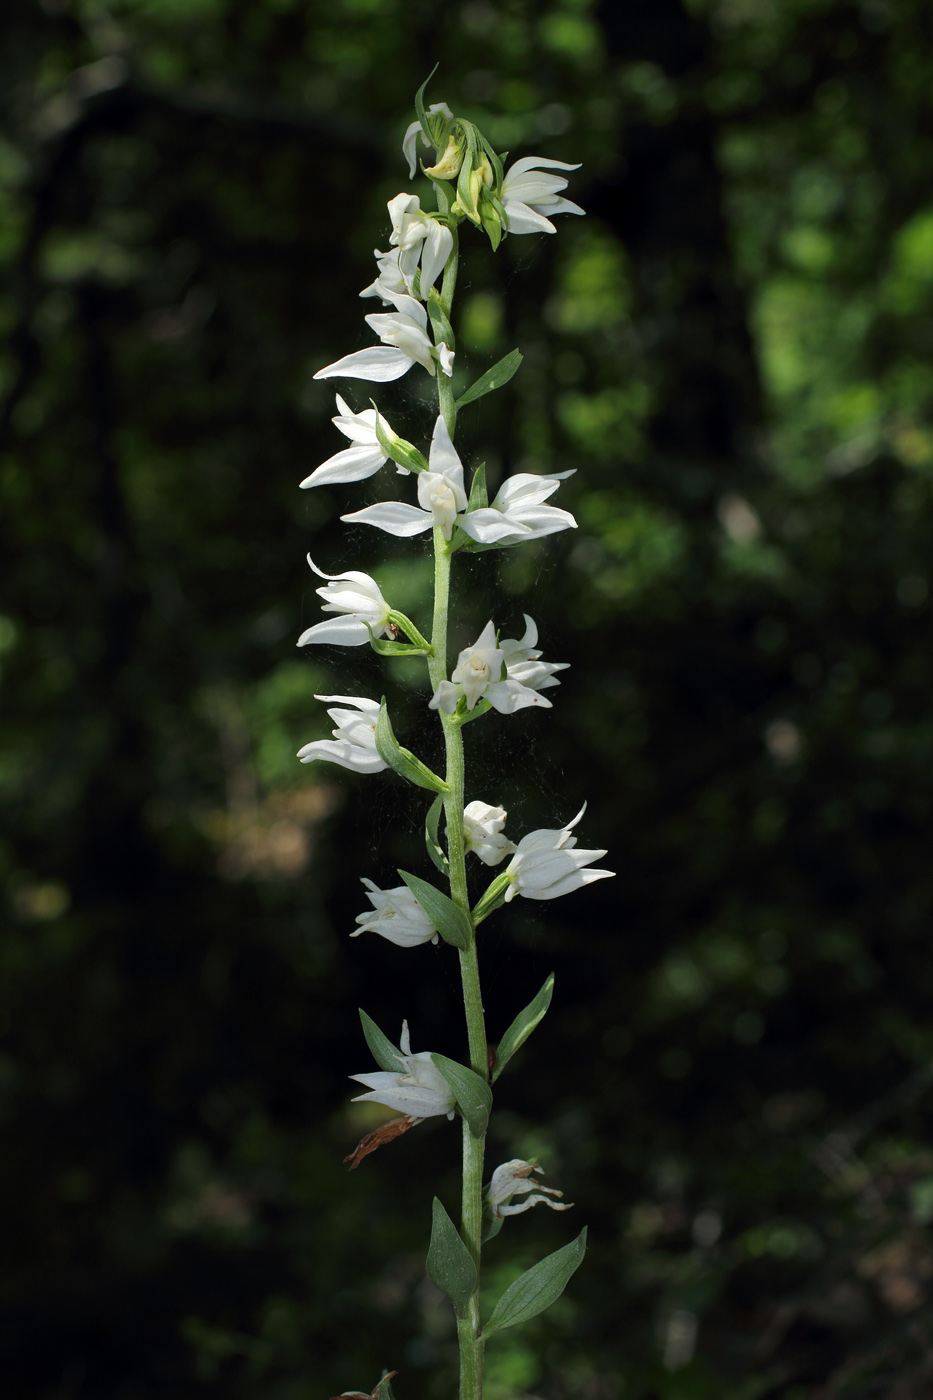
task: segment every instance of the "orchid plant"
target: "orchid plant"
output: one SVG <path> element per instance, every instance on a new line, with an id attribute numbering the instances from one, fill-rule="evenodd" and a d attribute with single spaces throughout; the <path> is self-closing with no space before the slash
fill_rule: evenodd
<path id="1" fill-rule="evenodd" d="M 445 103 L 423 106 L 424 84 L 415 98 L 417 118 L 406 131 L 402 149 L 414 178 L 419 150 L 433 149 L 434 163 L 420 166 L 432 183 L 437 209 L 423 210 L 419 196 L 402 192 L 389 201 L 390 250 L 375 253 L 377 276 L 361 293 L 391 309 L 365 316 L 380 344 L 349 354 L 318 371 L 314 378 L 393 382 L 417 366 L 436 381 L 438 412 L 427 454 L 397 433 L 376 406 L 354 409 L 338 394 L 334 424 L 350 444 L 312 471 L 302 487 L 350 484 L 371 478 L 391 460 L 400 474 L 415 476 L 415 501 L 384 501 L 341 516 L 404 539 L 431 532 L 434 557 L 434 600 L 430 638 L 387 601 L 374 578 L 355 570 L 328 576 L 311 561 L 327 617 L 303 632 L 297 645 L 369 646 L 382 656 L 424 657 L 430 691 L 424 711 L 435 711 L 445 739 L 446 770 L 441 776 L 397 740 L 384 700 L 358 696 L 320 695 L 334 724 L 333 738 L 309 743 L 298 752 L 302 763 L 324 760 L 369 775 L 389 769 L 432 796 L 424 827 L 427 852 L 445 887 L 402 870 L 398 887 L 384 890 L 364 877 L 369 908 L 358 916 L 355 936 L 373 932 L 405 950 L 442 939 L 458 951 L 469 1052 L 466 1065 L 427 1050 L 412 1052 L 407 1021 L 396 1046 L 363 1011 L 362 1030 L 378 1069 L 351 1076 L 367 1090 L 356 1099 L 384 1105 L 399 1114 L 363 1140 L 348 1160 L 354 1168 L 365 1155 L 431 1117 L 461 1118 L 463 1177 L 459 1229 L 435 1197 L 426 1272 L 453 1303 L 460 1342 L 460 1400 L 480 1400 L 486 1339 L 538 1314 L 559 1296 L 584 1254 L 586 1230 L 531 1268 L 504 1291 L 487 1319 L 480 1316 L 482 1244 L 500 1231 L 505 1219 L 542 1203 L 557 1211 L 568 1209 L 559 1191 L 536 1180 L 543 1170 L 536 1161 L 512 1160 L 497 1167 L 483 1187 L 484 1148 L 494 1082 L 548 1010 L 553 975 L 507 1029 L 492 1055 L 487 1044 L 477 952 L 477 930 L 484 920 L 517 896 L 535 900 L 556 898 L 614 873 L 592 866 L 606 851 L 578 848 L 573 833 L 586 808 L 559 830 L 533 830 L 514 843 L 505 831 L 507 811 L 476 797 L 466 803 L 463 726 L 493 710 L 506 717 L 521 709 L 552 707 L 544 692 L 556 686 L 565 664 L 541 660 L 536 623 L 526 614 L 521 637 L 504 637 L 492 619 L 447 672 L 452 560 L 457 553 L 513 547 L 577 525 L 570 512 L 548 503 L 571 472 L 548 475 L 521 472 L 506 480 L 490 503 L 482 464 L 473 471 L 468 490 L 454 437 L 459 411 L 509 381 L 522 360 L 516 349 L 455 396 L 453 383 L 456 345 L 452 324 L 460 229 L 474 226 L 496 250 L 504 236 L 555 232 L 552 216 L 584 212 L 561 194 L 568 182 L 561 173 L 578 167 L 530 156 L 508 167 L 475 124 L 454 115 Z M 504 867 L 472 904 L 466 870 L 470 852 L 480 867 Z M 392 1372 L 384 1375 L 371 1395 L 390 1400 Z"/>

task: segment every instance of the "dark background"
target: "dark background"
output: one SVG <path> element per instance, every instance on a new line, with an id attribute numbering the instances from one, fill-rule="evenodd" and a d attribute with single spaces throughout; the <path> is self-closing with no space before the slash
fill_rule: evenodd
<path id="1" fill-rule="evenodd" d="M 457 1207 L 457 1128 L 431 1121 L 347 1174 L 340 1160 L 379 1117 L 349 1104 L 348 1074 L 370 1068 L 355 1012 L 360 1003 L 394 1036 L 407 1015 L 415 1046 L 462 1056 L 455 953 L 346 937 L 363 903 L 360 874 L 391 885 L 397 863 L 430 874 L 418 836 L 425 803 L 399 783 L 295 762 L 297 747 L 328 732 L 316 693 L 380 694 L 382 664 L 367 651 L 295 653 L 298 632 L 320 616 L 305 551 L 323 568 L 374 570 L 394 603 L 424 622 L 429 581 L 424 546 L 338 523 L 389 481 L 301 493 L 296 483 L 344 443 L 330 424 L 334 385 L 312 382 L 313 370 L 368 342 L 357 295 L 388 236 L 385 201 L 410 183 L 398 149 L 418 84 L 440 62 L 428 95 L 479 121 L 500 149 L 583 162 L 568 192 L 588 209 L 551 238 L 465 239 L 459 359 L 479 371 L 517 344 L 526 358 L 512 385 L 463 413 L 462 453 L 491 471 L 578 469 L 560 492 L 580 530 L 463 563 L 454 643 L 473 637 L 491 614 L 515 637 L 526 609 L 539 621 L 546 657 L 572 662 L 551 711 L 470 726 L 470 795 L 509 806 L 511 835 L 564 822 L 588 799 L 580 844 L 608 846 L 617 878 L 550 905 L 518 901 L 483 928 L 482 957 L 492 1039 L 554 968 L 554 1009 L 499 1086 L 490 1159 L 537 1155 L 576 1210 L 519 1216 L 488 1249 L 491 1293 L 588 1222 L 592 1248 L 563 1300 L 543 1318 L 489 1343 L 489 1400 L 921 1400 L 933 1388 L 933 1146 L 930 1141 L 933 684 L 928 596 L 933 515 L 933 11 L 926 0 L 501 0 L 43 0 L 7 0 L 1 21 L 0 258 L 3 262 L 0 856 L 5 886 L 0 986 L 2 1386 L 12 1400 L 319 1400 L 397 1367 L 399 1400 L 449 1397 L 455 1357 L 450 1311 L 422 1276 L 432 1192 Z M 433 421 L 423 374 L 375 392 L 397 429 L 423 443 Z M 388 688 L 400 735 L 430 757 L 419 676 L 399 666 Z"/>

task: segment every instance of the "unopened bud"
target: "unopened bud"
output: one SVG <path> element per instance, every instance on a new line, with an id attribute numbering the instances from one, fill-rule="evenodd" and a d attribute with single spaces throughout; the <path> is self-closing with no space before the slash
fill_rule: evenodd
<path id="1" fill-rule="evenodd" d="M 455 179 L 460 171 L 463 160 L 465 145 L 464 140 L 451 135 L 448 140 L 447 146 L 439 161 L 433 167 L 425 167 L 425 174 L 432 178 L 451 180 Z"/>

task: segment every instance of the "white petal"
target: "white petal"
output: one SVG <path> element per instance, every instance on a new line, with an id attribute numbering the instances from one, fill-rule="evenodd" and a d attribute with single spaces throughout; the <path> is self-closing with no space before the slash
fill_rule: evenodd
<path id="1" fill-rule="evenodd" d="M 377 473 L 387 459 L 379 448 L 358 445 L 339 452 L 322 464 L 300 483 L 301 489 L 316 486 L 349 483 L 366 479 Z"/>
<path id="2" fill-rule="evenodd" d="M 418 136 L 420 132 L 423 138 L 420 121 L 417 120 L 409 125 L 403 138 L 402 147 L 403 154 L 409 165 L 409 177 L 413 179 L 416 173 Z"/>
<path id="3" fill-rule="evenodd" d="M 318 568 L 314 563 L 309 553 L 306 557 L 307 562 L 314 573 L 319 577 L 331 582 L 349 581 L 357 584 L 365 591 L 374 590 L 378 593 L 378 586 L 372 577 L 360 571 L 345 571 L 337 575 L 330 575 Z"/>
<path id="4" fill-rule="evenodd" d="M 508 232 L 514 234 L 531 234 L 541 232 L 556 233 L 556 228 L 550 221 L 526 204 L 509 199 L 504 198 L 503 203 L 508 219 Z"/>
<path id="5" fill-rule="evenodd" d="M 420 291 L 422 299 L 427 300 L 428 292 L 444 268 L 453 244 L 453 237 L 450 230 L 432 219 L 421 257 L 421 270 Z"/>
<path id="6" fill-rule="evenodd" d="M 519 709 L 535 706 L 542 708 L 552 708 L 551 702 L 517 681 L 510 679 L 503 682 L 498 682 L 488 686 L 484 696 L 500 713 L 509 714 Z"/>
<path id="7" fill-rule="evenodd" d="M 445 713 L 451 714 L 456 710 L 463 688 L 446 680 L 439 683 L 437 690 L 429 703 L 429 708 L 438 709 Z"/>
<path id="8" fill-rule="evenodd" d="M 343 615 L 339 617 L 327 619 L 304 631 L 295 645 L 302 646 L 310 644 L 329 644 L 351 646 L 363 645 L 370 641 L 370 634 L 363 622 L 352 616 Z"/>
<path id="9" fill-rule="evenodd" d="M 351 705 L 363 713 L 376 718 L 381 708 L 380 702 L 364 697 L 354 697 L 339 695 L 326 695 L 316 694 L 314 698 L 325 703 L 332 703 Z"/>
<path id="10" fill-rule="evenodd" d="M 423 1090 L 414 1085 L 401 1088 L 389 1089 L 362 1094 L 354 1097 L 353 1102 L 373 1101 L 408 1115 L 424 1118 L 448 1113 L 448 1102 L 438 1102 L 437 1097 L 428 1090 Z M 362 1081 L 363 1076 L 350 1076 Z"/>
<path id="11" fill-rule="evenodd" d="M 387 765 L 380 759 L 376 750 L 368 750 L 344 740 L 323 740 L 310 743 L 298 751 L 298 757 L 304 764 L 319 760 L 330 761 L 350 770 L 370 774 L 383 771 Z"/>
<path id="12" fill-rule="evenodd" d="M 405 374 L 414 362 L 414 358 L 396 348 L 387 345 L 368 348 L 348 355 L 314 374 L 313 379 L 326 379 L 336 377 L 360 378 L 374 382 L 391 382 Z"/>
<path id="13" fill-rule="evenodd" d="M 528 156 L 516 160 L 505 173 L 505 184 L 511 176 L 519 176 L 533 169 L 549 168 L 567 170 L 574 170 L 580 168 L 580 163 L 570 164 L 556 160 L 535 156 Z"/>
<path id="14" fill-rule="evenodd" d="M 481 544 L 494 543 L 510 536 L 521 536 L 531 533 L 515 521 L 511 521 L 500 511 L 489 506 L 471 512 L 456 521 L 460 528 L 469 536 Z"/>
<path id="15" fill-rule="evenodd" d="M 432 515 L 404 502 L 383 502 L 340 517 L 346 523 L 367 523 L 398 537 L 409 538 L 432 527 L 433 521 Z"/>
<path id="16" fill-rule="evenodd" d="M 557 882 L 541 890 L 523 889 L 519 891 L 524 897 L 540 900 L 555 898 L 574 891 L 589 884 L 605 878 L 615 877 L 616 872 L 598 869 L 585 869 L 569 873 Z"/>

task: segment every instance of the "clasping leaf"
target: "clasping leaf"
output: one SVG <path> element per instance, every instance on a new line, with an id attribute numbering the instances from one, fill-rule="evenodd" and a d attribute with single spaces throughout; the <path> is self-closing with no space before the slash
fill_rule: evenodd
<path id="1" fill-rule="evenodd" d="M 388 715 L 385 701 L 383 698 L 375 728 L 375 741 L 378 754 L 388 766 L 412 783 L 435 792 L 445 793 L 449 791 L 447 784 L 409 751 L 397 743 Z"/>
<path id="2" fill-rule="evenodd" d="M 449 1296 L 458 1312 L 466 1305 L 476 1286 L 477 1273 L 474 1261 L 460 1235 L 439 1199 L 435 1197 L 433 1202 L 432 1233 L 426 1264 L 427 1273 L 434 1284 Z"/>
<path id="3" fill-rule="evenodd" d="M 472 937 L 472 926 L 468 915 L 445 894 L 429 883 L 400 869 L 399 874 L 427 915 L 436 929 L 447 942 L 458 948 L 469 948 Z"/>
<path id="4" fill-rule="evenodd" d="M 474 1137 L 481 1138 L 485 1133 L 492 1104 L 492 1093 L 484 1079 L 470 1069 L 440 1054 L 432 1053 L 431 1059 L 454 1093 L 458 1106 Z"/>
<path id="5" fill-rule="evenodd" d="M 443 809 L 443 798 L 440 794 L 431 805 L 426 818 L 425 831 L 425 841 L 429 856 L 434 864 L 441 873 L 446 876 L 449 871 L 449 864 L 448 859 L 441 845 L 438 830 L 440 816 Z"/>

